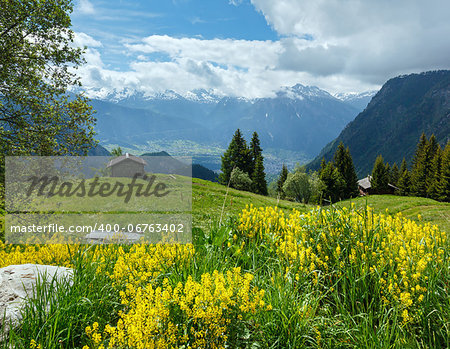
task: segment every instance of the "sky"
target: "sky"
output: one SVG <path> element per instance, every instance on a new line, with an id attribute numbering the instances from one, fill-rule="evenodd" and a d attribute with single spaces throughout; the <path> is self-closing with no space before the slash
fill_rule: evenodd
<path id="1" fill-rule="evenodd" d="M 75 0 L 74 10 L 71 16 L 76 46 L 87 47 L 85 54 L 86 64 L 78 69 L 84 88 L 93 96 L 101 97 L 113 93 L 132 93 L 136 91 L 149 95 L 171 90 L 181 94 L 197 89 L 204 89 L 219 95 L 253 98 L 273 96 L 281 87 L 298 84 L 317 86 L 331 93 L 360 92 L 379 89 L 385 81 L 399 75 L 439 69 L 450 69 L 450 0 L 440 0 L 237 0 Z"/>

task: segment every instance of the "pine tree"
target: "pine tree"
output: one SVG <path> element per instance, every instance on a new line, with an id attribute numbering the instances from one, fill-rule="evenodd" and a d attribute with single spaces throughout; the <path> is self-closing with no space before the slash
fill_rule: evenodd
<path id="1" fill-rule="evenodd" d="M 257 132 L 254 132 L 250 143 L 250 149 L 252 160 L 251 168 L 250 170 L 252 174 L 254 170 L 258 156 L 262 156 L 262 149 L 260 145 L 260 141 Z"/>
<path id="2" fill-rule="evenodd" d="M 440 201 L 450 202 L 450 140 L 445 147 L 442 156 L 441 171 L 441 175 L 438 192 L 438 197 Z"/>
<path id="3" fill-rule="evenodd" d="M 399 195 L 406 196 L 409 194 L 410 190 L 410 174 L 408 170 L 407 165 L 405 158 L 403 158 L 400 169 L 400 173 L 399 178 L 397 182 L 397 187 L 399 188 L 397 192 Z"/>
<path id="4" fill-rule="evenodd" d="M 442 150 L 439 145 L 438 147 L 432 161 L 430 166 L 431 170 L 428 176 L 427 196 L 436 200 L 438 199 L 439 184 L 441 179 L 442 159 Z"/>
<path id="5" fill-rule="evenodd" d="M 267 183 L 265 177 L 262 150 L 257 132 L 254 132 L 250 143 L 251 167 L 250 171 L 253 182 L 253 188 L 255 193 L 263 195 L 267 195 Z"/>
<path id="6" fill-rule="evenodd" d="M 435 178 L 434 179 L 434 174 L 435 174 L 433 166 L 433 162 L 439 150 L 440 151 L 441 150 L 439 145 L 436 140 L 436 139 L 433 133 L 429 140 L 428 144 L 425 149 L 425 154 L 426 160 L 425 158 L 426 170 L 426 184 L 427 192 L 426 196 L 429 196 L 430 192 L 429 190 L 432 186 Z"/>
<path id="7" fill-rule="evenodd" d="M 322 198 L 326 200 L 330 200 L 332 202 L 336 202 L 340 200 L 343 196 L 346 186 L 345 182 L 342 176 L 338 170 L 334 166 L 332 162 L 326 164 L 324 160 L 322 160 L 320 173 L 319 174 L 319 179 L 323 182 L 324 186 L 322 193 Z"/>
<path id="8" fill-rule="evenodd" d="M 395 186 L 397 186 L 398 181 L 400 176 L 400 171 L 395 161 L 391 169 L 390 174 L 390 183 Z"/>
<path id="9" fill-rule="evenodd" d="M 262 155 L 258 155 L 255 162 L 255 167 L 253 173 L 252 179 L 253 183 L 253 188 L 255 193 L 263 195 L 267 195 L 268 194 L 267 189 L 267 182 L 266 182 Z"/>
<path id="10" fill-rule="evenodd" d="M 418 196 L 426 196 L 427 189 L 426 185 L 427 173 L 428 166 L 426 162 L 427 160 L 427 150 L 428 142 L 426 137 L 423 132 L 418 143 L 416 150 L 413 160 L 413 166 L 411 172 L 411 194 Z"/>
<path id="11" fill-rule="evenodd" d="M 348 146 L 346 149 L 341 141 L 334 155 L 334 165 L 341 175 L 345 183 L 345 187 L 343 195 L 343 198 L 355 197 L 358 193 L 357 177 L 354 166 L 352 158 Z"/>
<path id="12" fill-rule="evenodd" d="M 239 129 L 237 129 L 231 141 L 227 150 L 222 157 L 222 163 L 221 170 L 222 172 L 219 177 L 219 182 L 224 185 L 227 185 L 229 181 L 231 173 L 234 168 L 238 168 L 244 172 L 248 174 L 251 167 L 251 156 L 250 151 L 245 140 L 242 135 Z"/>
<path id="13" fill-rule="evenodd" d="M 387 178 L 388 185 L 390 182 L 392 171 L 390 165 L 387 161 L 385 164 L 385 170 Z"/>
<path id="14" fill-rule="evenodd" d="M 379 154 L 374 164 L 374 167 L 372 172 L 371 187 L 374 191 L 375 192 L 380 194 L 386 192 L 388 188 L 388 174 L 386 165 L 384 163 L 383 157 Z"/>
<path id="15" fill-rule="evenodd" d="M 287 178 L 289 172 L 285 164 L 283 164 L 282 167 L 277 183 L 277 192 L 281 199 L 283 199 L 285 198 L 285 194 L 283 190 L 283 186 Z"/>

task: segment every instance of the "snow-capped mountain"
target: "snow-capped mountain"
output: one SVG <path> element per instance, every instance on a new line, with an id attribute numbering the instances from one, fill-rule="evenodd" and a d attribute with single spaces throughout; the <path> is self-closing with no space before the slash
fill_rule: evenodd
<path id="1" fill-rule="evenodd" d="M 278 91 L 276 93 L 277 97 L 286 97 L 292 99 L 299 99 L 301 100 L 305 98 L 310 98 L 308 99 L 317 98 L 329 98 L 333 99 L 334 97 L 326 91 L 319 88 L 315 86 L 305 86 L 301 84 L 296 84 L 295 86 L 289 87 L 283 87 Z"/>
<path id="2" fill-rule="evenodd" d="M 124 144 L 139 147 L 146 146 L 149 142 L 177 142 L 178 146 L 187 142 L 194 148 L 201 148 L 213 144 L 224 149 L 230 141 L 236 129 L 239 127 L 248 141 L 254 131 L 258 132 L 263 149 L 271 149 L 276 152 L 294 152 L 302 155 L 303 159 L 315 156 L 323 146 L 336 137 L 346 124 L 355 118 L 359 111 L 349 104 L 338 99 L 317 87 L 298 84 L 291 87 L 285 87 L 276 92 L 275 97 L 250 99 L 239 97 L 219 96 L 212 91 L 196 90 L 185 94 L 169 91 L 149 96 L 142 93 L 128 93 L 129 91 L 109 95 L 101 101 L 92 101 L 96 111 L 98 137 L 102 144 Z"/>
<path id="3" fill-rule="evenodd" d="M 353 106 L 361 111 L 364 110 L 372 98 L 378 91 L 374 90 L 370 91 L 367 91 L 359 93 L 358 92 L 340 93 L 335 94 L 334 97 L 335 97 Z"/>

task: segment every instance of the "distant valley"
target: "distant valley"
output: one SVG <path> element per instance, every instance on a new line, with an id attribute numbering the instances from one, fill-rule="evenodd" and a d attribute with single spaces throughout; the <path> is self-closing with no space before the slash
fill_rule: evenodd
<path id="1" fill-rule="evenodd" d="M 375 91 L 361 94 L 341 94 L 334 96 L 319 88 L 298 84 L 278 91 L 273 98 L 248 99 L 233 97 L 218 97 L 204 90 L 196 90 L 183 96 L 172 91 L 149 97 L 138 93 L 128 92 L 117 94 L 99 95 L 100 99 L 93 99 L 91 103 L 96 111 L 97 123 L 96 127 L 97 135 L 101 145 L 108 149 L 119 146 L 126 151 L 138 154 L 147 152 L 166 151 L 173 155 L 185 155 L 192 156 L 194 161 L 213 170 L 220 169 L 220 157 L 230 141 L 235 130 L 239 127 L 248 141 L 253 131 L 258 131 L 264 151 L 266 173 L 278 173 L 283 162 L 292 168 L 297 162 L 304 163 L 315 157 L 324 146 L 336 137 L 341 131 L 365 106 Z M 95 91 L 91 91 L 90 95 L 95 95 Z"/>

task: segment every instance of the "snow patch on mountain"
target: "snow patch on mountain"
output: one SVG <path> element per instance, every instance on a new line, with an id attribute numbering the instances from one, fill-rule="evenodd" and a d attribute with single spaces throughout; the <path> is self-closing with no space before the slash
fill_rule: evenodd
<path id="1" fill-rule="evenodd" d="M 338 93 L 334 94 L 334 97 L 343 101 L 347 101 L 364 98 L 370 98 L 374 96 L 378 91 L 376 90 L 372 90 L 370 91 L 366 91 L 359 93 L 360 92 L 356 92 Z"/>

